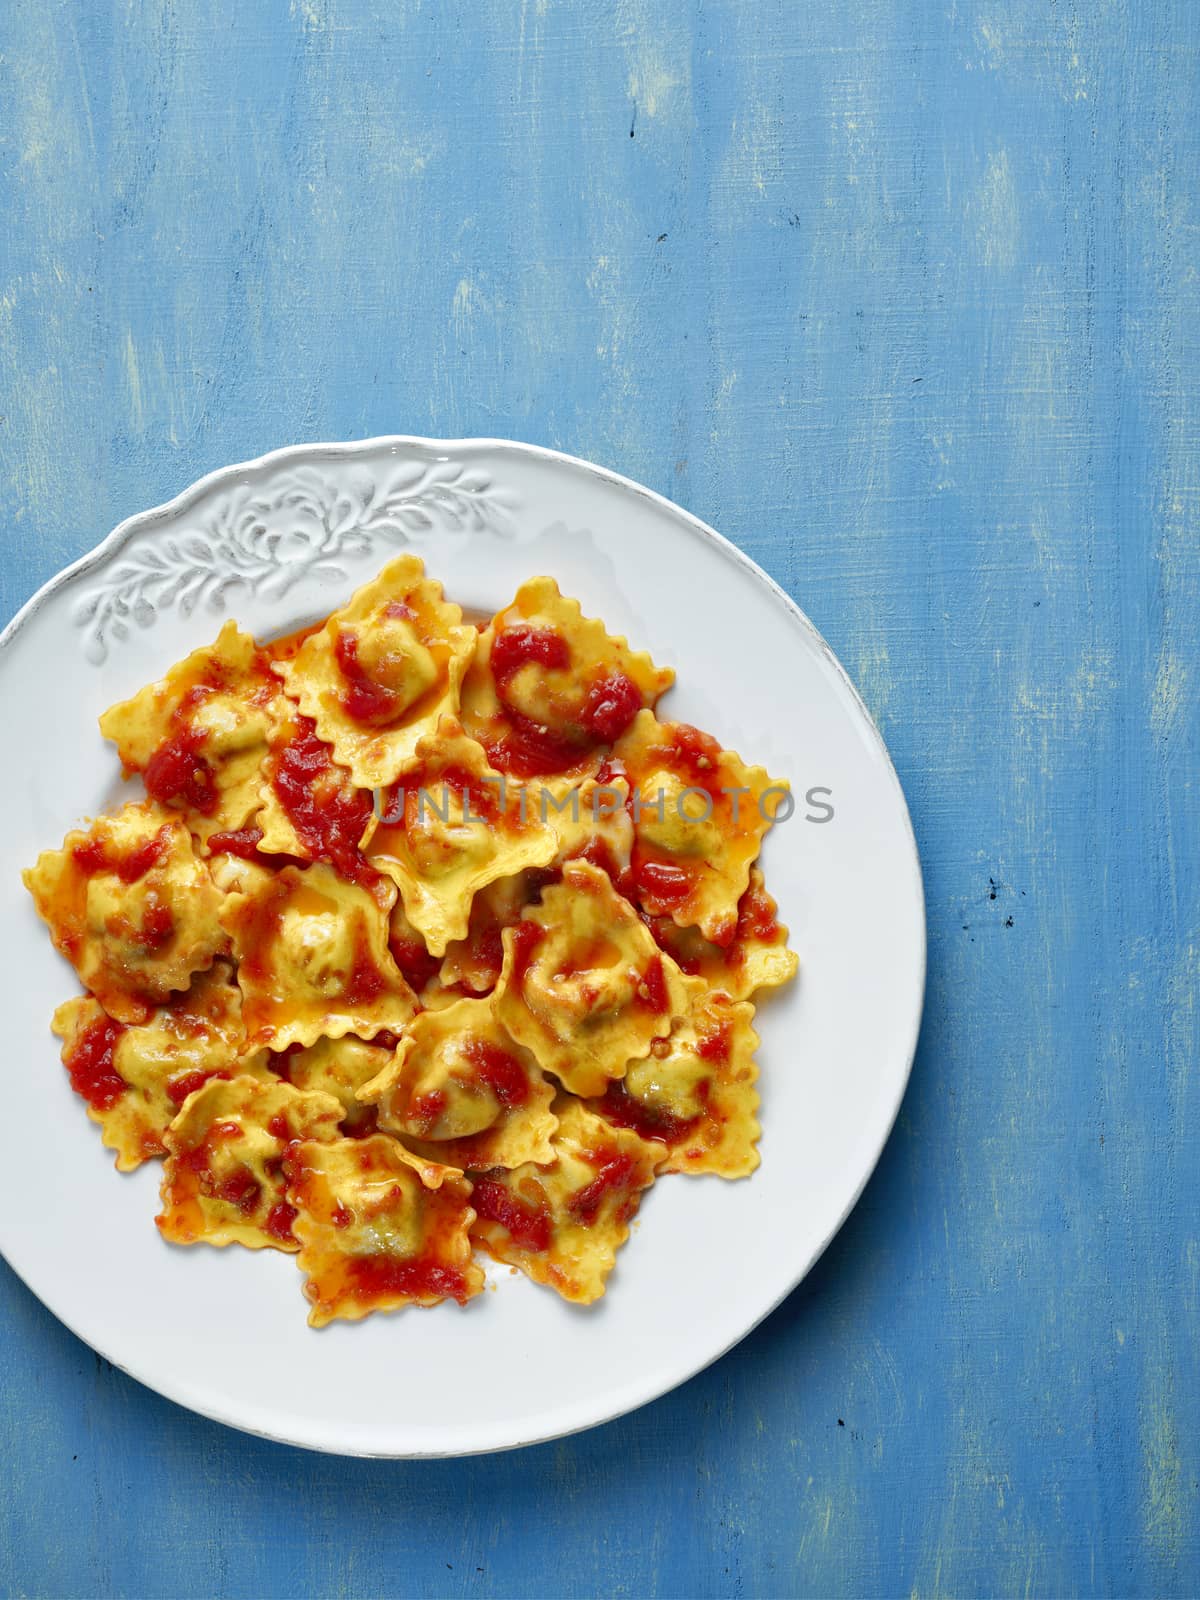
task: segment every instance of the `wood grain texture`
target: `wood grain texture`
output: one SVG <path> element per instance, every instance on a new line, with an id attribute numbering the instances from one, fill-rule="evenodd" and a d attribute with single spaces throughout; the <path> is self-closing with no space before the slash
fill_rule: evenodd
<path id="1" fill-rule="evenodd" d="M 1189 1595 L 1200 1589 L 1200 1220 L 1197 1209 L 1197 627 L 1200 609 L 1200 295 L 1197 290 L 1200 18 L 1191 0 L 576 0 L 498 0 L 463 8 L 417 0 L 151 0 L 115 5 L 10 0 L 0 20 L 0 479 L 3 616 L 121 517 L 174 494 L 203 471 L 287 442 L 401 431 L 518 436 L 602 460 L 680 500 L 747 549 L 799 600 L 844 659 L 881 724 L 909 796 L 927 873 L 931 948 L 927 1019 L 910 1093 L 880 1169 L 844 1232 L 802 1289 L 737 1351 L 670 1398 L 593 1434 L 513 1456 L 445 1464 L 339 1463 L 255 1442 L 189 1416 L 96 1361 L 0 1267 L 0 1591 L 7 1595 Z"/>

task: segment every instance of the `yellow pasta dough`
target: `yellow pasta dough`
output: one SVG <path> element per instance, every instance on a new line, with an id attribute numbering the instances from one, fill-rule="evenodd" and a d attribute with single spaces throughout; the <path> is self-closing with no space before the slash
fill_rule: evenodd
<path id="1" fill-rule="evenodd" d="M 608 634 L 602 622 L 584 617 L 579 603 L 562 595 L 552 577 L 534 577 L 521 586 L 512 602 L 497 614 L 482 635 L 462 688 L 462 719 L 467 732 L 484 746 L 494 768 L 518 778 L 583 778 L 597 771 L 605 748 L 623 732 L 638 709 L 652 706 L 674 680 L 673 671 L 656 667 L 648 654 L 632 651 L 625 640 Z"/>
<path id="2" fill-rule="evenodd" d="M 318 1092 L 303 1092 L 283 1083 L 241 1076 L 227 1080 L 213 1079 L 188 1097 L 165 1135 L 167 1154 L 161 1192 L 163 1211 L 156 1220 L 163 1237 L 176 1244 L 207 1243 L 222 1247 L 235 1243 L 254 1249 L 271 1248 L 292 1252 L 299 1248 L 291 1230 L 296 1211 L 286 1198 L 282 1157 L 294 1141 L 335 1139 L 343 1108 L 337 1098 Z"/>
<path id="3" fill-rule="evenodd" d="M 758 1040 L 752 1026 L 754 1007 L 708 987 L 702 979 L 687 979 L 688 1011 L 666 1039 L 654 1041 L 647 1057 L 632 1064 L 622 1080 L 609 1084 L 603 1097 L 588 1105 L 612 1125 L 630 1128 L 646 1139 L 664 1146 L 663 1172 L 713 1173 L 728 1180 L 748 1176 L 758 1165 L 758 1070 L 753 1059 Z"/>
<path id="4" fill-rule="evenodd" d="M 297 1211 L 293 1229 L 301 1247 L 297 1263 L 306 1276 L 305 1293 L 311 1304 L 309 1323 L 318 1328 L 335 1319 L 357 1320 L 374 1311 L 396 1310 L 409 1305 L 429 1306 L 449 1298 L 462 1304 L 482 1291 L 485 1275 L 473 1260 L 468 1228 L 475 1215 L 470 1205 L 471 1185 L 459 1171 L 417 1158 L 391 1137 L 377 1136 L 365 1139 L 298 1143 L 287 1154 L 288 1196 Z"/>
<path id="5" fill-rule="evenodd" d="M 244 1075 L 268 1077 L 265 1051 L 247 1052 L 239 993 L 226 963 L 219 962 L 136 1026 L 113 1021 L 90 995 L 65 1001 L 55 1012 L 51 1028 L 63 1041 L 62 1058 L 73 1086 L 87 1104 L 89 1116 L 101 1126 L 103 1144 L 116 1153 L 116 1168 L 126 1172 L 165 1152 L 164 1134 L 188 1095 L 211 1079 Z"/>
<path id="6" fill-rule="evenodd" d="M 466 736 L 454 718 L 444 718 L 435 735 L 421 741 L 416 750 L 417 764 L 399 792 L 390 793 L 382 817 L 376 818 L 363 846 L 370 865 L 397 883 L 407 917 L 433 955 L 443 955 L 449 942 L 466 937 L 473 896 L 492 881 L 528 868 L 547 865 L 557 851 L 557 837 L 553 829 L 502 776 L 489 768 L 480 747 Z"/>
<path id="7" fill-rule="evenodd" d="M 395 965 L 387 946 L 387 915 L 377 899 L 361 886 L 344 881 L 327 865 L 319 863 L 307 868 L 285 867 L 256 888 L 227 896 L 220 919 L 232 938 L 243 999 L 243 1014 L 250 1043 L 279 1051 L 292 1044 L 311 1045 L 320 1037 L 339 1038 L 350 1033 L 369 1040 L 382 1029 L 401 1029 L 416 1011 L 416 998 Z"/>
<path id="8" fill-rule="evenodd" d="M 531 1054 L 514 1041 L 499 1024 L 488 1000 L 464 998 L 446 1007 L 422 1013 L 407 1027 L 395 1054 L 376 1079 L 359 1090 L 360 1098 L 378 1105 L 379 1127 L 400 1137 L 421 1154 L 457 1168 L 507 1166 L 552 1160 L 550 1141 L 558 1122 L 550 1108 L 555 1094 Z"/>
<path id="9" fill-rule="evenodd" d="M 141 773 L 150 796 L 181 812 L 193 833 L 203 841 L 216 832 L 242 829 L 258 807 L 259 772 L 276 701 L 282 699 L 279 683 L 270 671 L 267 655 L 230 620 L 213 645 L 196 651 L 170 669 L 164 678 L 106 711 L 100 718 L 101 733 L 116 744 L 125 770 Z"/>
<path id="10" fill-rule="evenodd" d="M 600 1095 L 609 1080 L 622 1078 L 630 1062 L 647 1055 L 654 1039 L 664 1037 L 687 1006 L 683 980 L 672 959 L 660 952 L 633 907 L 617 894 L 605 872 L 581 860 L 565 865 L 560 882 L 544 890 L 539 905 L 526 911 L 519 923 L 503 932 L 504 965 L 495 996 L 496 1014 L 507 1030 L 574 1094 Z"/>
<path id="11" fill-rule="evenodd" d="M 194 974 L 207 969 L 228 941 L 216 915 L 223 900 L 204 863 L 196 858 L 188 829 L 177 816 L 152 803 L 129 803 L 116 816 L 96 818 L 89 829 L 69 832 L 60 850 L 44 852 L 22 878 L 55 944 L 110 1015 L 122 1022 L 141 1022 L 173 992 L 187 988 Z"/>
<path id="12" fill-rule="evenodd" d="M 394 560 L 302 644 L 294 656 L 276 667 L 289 692 L 361 788 L 390 784 L 412 764 L 418 740 L 433 731 L 441 715 L 458 712 L 461 679 L 475 648 L 477 630 L 463 623 L 460 608 L 443 600 L 441 585 L 425 578 L 421 559 L 407 552 Z"/>
<path id="13" fill-rule="evenodd" d="M 587 1305 L 602 1296 L 618 1250 L 626 1240 L 643 1191 L 653 1183 L 661 1149 L 625 1129 L 613 1127 L 572 1099 L 563 1106 L 554 1140 L 554 1161 L 548 1166 L 528 1164 L 514 1170 L 498 1169 L 474 1174 L 472 1236 L 497 1260 L 515 1266 L 537 1282 L 553 1288 L 567 1300 Z"/>
<path id="14" fill-rule="evenodd" d="M 685 724 L 660 723 L 650 711 L 641 712 L 614 748 L 613 759 L 623 768 L 631 784 L 634 829 L 633 876 L 635 893 L 648 913 L 669 915 L 680 926 L 694 925 L 713 943 L 726 946 L 736 934 L 739 901 L 748 886 L 750 866 L 759 852 L 762 838 L 780 806 L 790 802 L 787 784 L 772 781 L 762 767 L 747 767 L 736 754 L 722 749 L 715 739 Z"/>
<path id="15" fill-rule="evenodd" d="M 760 989 L 780 986 L 793 979 L 798 969 L 798 957 L 787 946 L 788 929 L 778 922 L 776 901 L 766 892 L 762 872 L 756 867 L 750 867 L 749 886 L 739 902 L 734 938 L 724 947 L 712 943 L 695 927 L 680 927 L 671 917 L 647 914 L 646 921 L 660 947 L 670 954 L 684 974 L 702 977 L 711 987 L 722 990 L 735 1000 L 746 999 Z"/>

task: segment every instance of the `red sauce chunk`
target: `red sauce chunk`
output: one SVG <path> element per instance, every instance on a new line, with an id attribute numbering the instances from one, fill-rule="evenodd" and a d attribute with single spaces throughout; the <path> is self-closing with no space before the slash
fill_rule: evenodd
<path id="1" fill-rule="evenodd" d="M 748 889 L 741 899 L 738 910 L 738 935 L 768 942 L 776 941 L 780 932 L 774 902 L 764 890 Z"/>
<path id="2" fill-rule="evenodd" d="M 272 1206 L 263 1224 L 264 1231 L 273 1238 L 281 1242 L 294 1243 L 292 1225 L 298 1213 L 296 1208 L 286 1201 L 280 1201 Z"/>
<path id="3" fill-rule="evenodd" d="M 159 863 L 169 848 L 170 830 L 164 826 L 149 840 L 124 855 L 114 854 L 109 843 L 100 837 L 93 838 L 73 848 L 72 857 L 82 872 L 89 875 L 101 872 L 111 872 L 127 885 L 137 881 Z"/>
<path id="4" fill-rule="evenodd" d="M 673 1145 L 683 1139 L 695 1125 L 699 1118 L 682 1118 L 663 1108 L 643 1103 L 630 1094 L 622 1081 L 610 1083 L 600 1103 L 601 1114 L 609 1121 L 618 1126 L 630 1129 L 645 1139 Z"/>
<path id="5" fill-rule="evenodd" d="M 543 938 L 544 930 L 535 922 L 523 919 L 514 924 L 513 941 L 513 978 L 516 983 L 520 984 L 533 961 L 536 948 Z"/>
<path id="6" fill-rule="evenodd" d="M 703 1060 L 715 1063 L 726 1063 L 730 1060 L 731 1047 L 732 1025 L 728 1019 L 719 1022 L 709 1030 L 700 1034 L 696 1048 L 697 1055 Z"/>
<path id="7" fill-rule="evenodd" d="M 672 863 L 644 859 L 635 850 L 634 879 L 638 893 L 651 903 L 674 905 L 686 899 L 693 886 L 692 877 L 686 870 Z"/>
<path id="8" fill-rule="evenodd" d="M 485 748 L 493 766 L 504 773 L 525 778 L 560 773 L 579 763 L 587 751 L 588 747 L 509 708 L 507 712 L 509 727 L 501 737 L 485 741 Z"/>
<path id="9" fill-rule="evenodd" d="M 529 1081 L 517 1057 L 490 1041 L 477 1037 L 469 1037 L 463 1041 L 462 1049 L 476 1076 L 490 1089 L 505 1109 L 523 1105 L 529 1098 Z"/>
<path id="10" fill-rule="evenodd" d="M 200 752 L 206 737 L 205 730 L 185 724 L 157 748 L 144 770 L 143 777 L 147 792 L 154 799 L 165 805 L 181 803 L 203 814 L 211 814 L 217 807 L 219 794 L 212 770 Z"/>
<path id="11" fill-rule="evenodd" d="M 722 752 L 719 742 L 710 735 L 690 725 L 680 724 L 674 729 L 673 746 L 674 766 L 684 769 L 694 786 L 709 789 L 713 770 L 718 766 Z M 712 797 L 715 803 L 719 795 L 715 792 Z"/>
<path id="12" fill-rule="evenodd" d="M 125 1030 L 123 1025 L 104 1016 L 85 1027 L 67 1056 L 65 1062 L 72 1088 L 96 1111 L 105 1111 L 111 1108 L 129 1087 L 113 1064 L 114 1048 Z"/>
<path id="13" fill-rule="evenodd" d="M 331 749 L 317 737 L 312 719 L 300 717 L 301 732 L 276 756 L 272 784 L 288 817 L 312 859 L 329 862 L 342 876 L 362 885 L 374 884 L 378 876 L 357 848 L 371 811 L 370 793 L 351 787 L 347 776 L 335 769 Z"/>
<path id="14" fill-rule="evenodd" d="M 142 920 L 139 941 L 140 945 L 149 952 L 160 951 L 168 944 L 175 932 L 175 920 L 170 908 L 151 894 L 148 898 Z"/>
<path id="15" fill-rule="evenodd" d="M 447 1094 L 440 1090 L 432 1090 L 425 1094 L 414 1096 L 408 1107 L 407 1119 L 423 1132 L 427 1132 L 433 1128 L 444 1112 L 447 1104 Z"/>
<path id="16" fill-rule="evenodd" d="M 664 1013 L 668 1008 L 668 996 L 663 965 L 661 956 L 656 954 L 651 959 L 646 968 L 638 988 L 638 998 L 646 1008 L 655 1013 Z"/>
<path id="17" fill-rule="evenodd" d="M 251 1215 L 258 1207 L 261 1195 L 261 1186 L 251 1171 L 244 1167 L 237 1167 L 214 1187 L 214 1197 L 235 1207 L 245 1216 Z"/>
<path id="18" fill-rule="evenodd" d="M 348 976 L 344 997 L 348 1004 L 370 1004 L 386 989 L 386 979 L 374 962 L 364 940 L 360 941 L 356 948 L 354 964 Z"/>
<path id="19" fill-rule="evenodd" d="M 330 1215 L 330 1221 L 335 1228 L 342 1230 L 349 1226 L 354 1221 L 354 1213 L 339 1200 Z"/>
<path id="20" fill-rule="evenodd" d="M 207 1071 L 199 1069 L 180 1075 L 168 1081 L 166 1091 L 168 1097 L 174 1105 L 181 1106 L 190 1094 L 202 1087 L 206 1083 L 215 1079 L 228 1081 L 230 1074 L 220 1070 Z"/>
<path id="21" fill-rule="evenodd" d="M 523 623 L 510 625 L 498 632 L 493 641 L 490 660 L 493 676 L 498 686 L 502 686 L 526 664 L 533 662 L 546 669 L 567 670 L 570 665 L 570 652 L 566 639 L 553 628 Z"/>
<path id="22" fill-rule="evenodd" d="M 341 696 L 341 703 L 348 716 L 358 722 L 371 726 L 377 726 L 395 719 L 401 707 L 401 697 L 393 690 L 373 679 L 364 669 L 358 659 L 358 636 L 352 632 L 340 629 L 335 636 L 334 651 L 336 663 L 346 685 Z"/>
<path id="23" fill-rule="evenodd" d="M 395 1297 L 410 1297 L 416 1299 L 450 1297 L 462 1304 L 468 1299 L 467 1286 L 463 1275 L 458 1269 L 430 1260 L 408 1260 L 384 1254 L 352 1257 L 346 1264 L 354 1298 L 364 1303 Z"/>
<path id="24" fill-rule="evenodd" d="M 285 1114 L 281 1112 L 271 1117 L 267 1125 L 267 1131 L 274 1138 L 285 1144 L 291 1142 L 293 1135 L 291 1127 Z"/>
<path id="25" fill-rule="evenodd" d="M 431 956 L 420 938 L 391 936 L 390 943 L 391 953 L 399 970 L 412 987 L 419 992 L 440 970 L 442 958 Z"/>
<path id="26" fill-rule="evenodd" d="M 226 854 L 246 860 L 255 860 L 259 858 L 258 846 L 263 838 L 262 830 L 256 826 L 248 826 L 238 830 L 215 832 L 208 837 L 207 845 L 210 854 Z"/>
<path id="27" fill-rule="evenodd" d="M 567 1208 L 575 1218 L 587 1227 L 595 1221 L 605 1197 L 627 1188 L 636 1168 L 633 1156 L 622 1152 L 616 1152 L 606 1157 L 593 1155 L 591 1159 L 600 1163 L 596 1178 L 570 1198 Z"/>
<path id="28" fill-rule="evenodd" d="M 642 692 L 623 672 L 613 670 L 597 679 L 589 688 L 580 720 L 594 742 L 611 743 L 624 732 L 643 705 Z"/>
<path id="29" fill-rule="evenodd" d="M 493 1179 L 480 1177 L 475 1179 L 471 1203 L 480 1218 L 496 1222 L 507 1231 L 515 1244 L 530 1251 L 543 1252 L 550 1248 L 552 1229 L 548 1208 L 544 1205 L 534 1205 L 513 1194 L 504 1184 Z"/>

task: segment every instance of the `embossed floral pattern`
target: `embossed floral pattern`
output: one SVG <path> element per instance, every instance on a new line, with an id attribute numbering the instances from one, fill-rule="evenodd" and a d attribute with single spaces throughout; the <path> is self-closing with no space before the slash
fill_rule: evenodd
<path id="1" fill-rule="evenodd" d="M 243 483 L 221 493 L 200 518 L 167 535 L 144 534 L 121 553 L 104 582 L 85 591 L 73 610 L 73 621 L 81 629 L 85 655 L 95 664 L 105 660 L 112 645 L 127 637 L 132 626 L 150 627 L 159 613 L 174 610 L 186 616 L 199 606 L 222 611 L 229 591 L 239 588 L 275 601 L 305 577 L 345 577 L 344 559 L 366 554 L 384 543 L 407 544 L 430 532 L 490 532 L 504 537 L 513 531 L 511 500 L 483 473 L 453 462 L 397 462 L 386 476 L 357 464 L 338 473 L 309 463 L 280 468 L 266 484 Z"/>

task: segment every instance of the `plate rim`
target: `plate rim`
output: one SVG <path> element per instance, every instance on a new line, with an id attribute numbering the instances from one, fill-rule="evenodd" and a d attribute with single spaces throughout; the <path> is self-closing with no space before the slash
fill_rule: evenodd
<path id="1" fill-rule="evenodd" d="M 745 551 L 676 501 L 604 465 L 542 445 L 491 436 L 436 438 L 421 435 L 388 434 L 347 441 L 317 441 L 280 447 L 206 473 L 168 500 L 124 518 L 92 548 L 47 579 L 19 608 L 0 633 L 0 658 L 44 604 L 63 587 L 117 553 L 133 537 L 181 515 L 206 496 L 229 486 L 248 473 L 268 471 L 306 458 L 337 459 L 401 447 L 428 452 L 501 451 L 578 470 L 646 500 L 686 525 L 745 571 L 791 616 L 848 695 L 900 802 L 909 882 L 918 914 L 919 938 L 916 985 L 903 1056 L 905 1063 L 880 1138 L 855 1189 L 835 1223 L 782 1292 L 733 1339 L 665 1387 L 626 1403 L 606 1417 L 503 1444 L 462 1449 L 393 1451 L 350 1448 L 292 1438 L 220 1413 L 220 1409 L 181 1398 L 123 1364 L 80 1332 L 73 1322 L 44 1300 L 2 1250 L 6 1264 L 23 1285 L 69 1332 L 113 1367 L 171 1403 L 246 1435 L 321 1454 L 368 1460 L 444 1460 L 505 1453 L 569 1437 L 612 1423 L 677 1390 L 728 1354 L 779 1308 L 810 1274 L 857 1205 L 889 1141 L 910 1081 L 923 1018 L 927 979 L 928 937 L 922 865 L 907 799 L 884 738 L 852 679 L 822 634 L 796 601 Z"/>

